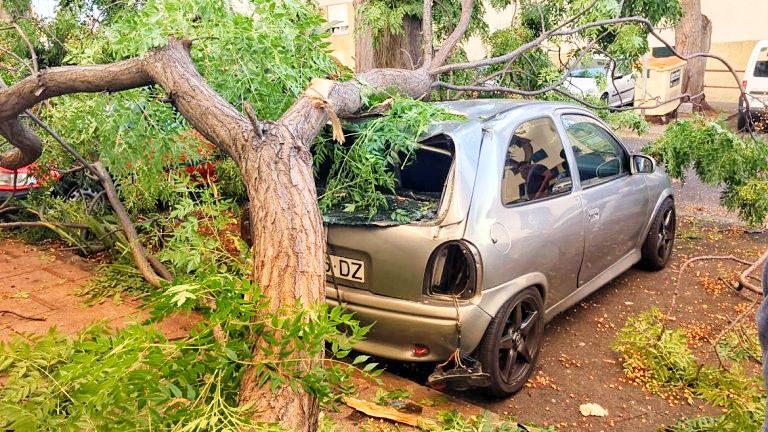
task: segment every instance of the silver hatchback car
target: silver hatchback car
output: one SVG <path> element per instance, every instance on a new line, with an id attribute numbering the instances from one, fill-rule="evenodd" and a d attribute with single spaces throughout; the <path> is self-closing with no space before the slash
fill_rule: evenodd
<path id="1" fill-rule="evenodd" d="M 630 154 L 609 128 L 589 111 L 568 104 L 501 100 L 474 100 L 443 103 L 444 108 L 467 116 L 465 121 L 436 123 L 424 138 L 415 162 L 397 174 L 400 187 L 415 196 L 432 197 L 436 206 L 430 217 L 416 222 L 387 226 L 329 224 L 326 295 L 330 305 L 342 304 L 373 329 L 355 349 L 384 358 L 410 362 L 438 362 L 470 356 L 481 366 L 485 384 L 493 395 L 504 396 L 518 391 L 532 373 L 539 351 L 544 324 L 637 263 L 652 271 L 665 267 L 672 252 L 676 222 L 673 194 L 668 176 L 647 156 Z"/>

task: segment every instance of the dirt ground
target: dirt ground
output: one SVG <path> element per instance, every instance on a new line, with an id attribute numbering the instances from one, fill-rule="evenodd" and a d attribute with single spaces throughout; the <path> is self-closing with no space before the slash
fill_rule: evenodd
<path id="1" fill-rule="evenodd" d="M 61 251 L 59 245 L 35 246 L 4 237 L 0 241 L 0 328 L 0 342 L 9 339 L 12 335 L 43 334 L 51 327 L 55 327 L 64 334 L 73 334 L 98 320 L 107 320 L 115 328 L 147 318 L 147 313 L 141 310 L 141 301 L 127 297 L 117 302 L 110 299 L 94 305 L 87 305 L 84 299 L 77 294 L 93 274 L 94 263 L 67 252 Z M 169 338 L 183 337 L 195 322 L 190 317 L 178 315 L 159 324 L 159 329 Z"/>
<path id="2" fill-rule="evenodd" d="M 694 349 L 698 357 L 714 361 L 708 338 L 712 339 L 752 302 L 719 282 L 717 276 L 732 281 L 744 266 L 726 261 L 710 261 L 692 265 L 685 273 L 677 292 L 678 268 L 689 258 L 702 255 L 732 255 L 752 261 L 768 246 L 768 233 L 746 233 L 743 228 L 689 218 L 681 218 L 673 261 L 666 270 L 654 274 L 632 269 L 578 305 L 558 317 L 546 327 L 539 364 L 528 387 L 507 400 L 488 399 L 476 392 L 456 392 L 445 395 L 422 386 L 426 375 L 403 364 L 391 364 L 382 378 L 383 386 L 361 382 L 359 398 L 373 401 L 378 390 L 406 389 L 411 393 L 410 400 L 424 405 L 424 417 L 435 418 L 439 411 L 456 409 L 468 416 L 480 414 L 486 409 L 500 416 L 512 416 L 521 422 L 545 426 L 554 425 L 558 431 L 655 431 L 682 418 L 718 412 L 699 401 L 692 403 L 671 403 L 625 381 L 620 359 L 609 347 L 626 319 L 656 306 L 675 318 L 676 323 L 692 330 L 702 342 Z M 41 333 L 54 324 L 66 333 L 73 333 L 97 319 L 108 319 L 116 325 L 142 318 L 138 302 L 127 299 L 118 304 L 109 300 L 93 307 L 86 306 L 76 292 L 90 277 L 93 265 L 74 255 L 31 246 L 4 238 L 0 243 L 0 267 L 4 281 L 0 285 L 0 342 L 15 333 Z M 343 405 L 337 413 L 328 413 L 340 431 L 406 430 L 388 423 L 373 421 Z M 187 318 L 180 317 L 164 323 L 168 336 L 183 335 L 191 324 Z M 596 403 L 608 410 L 608 417 L 581 417 L 578 405 L 589 402 Z M 32 321 L 2 313 L 3 309 L 46 320 Z"/>

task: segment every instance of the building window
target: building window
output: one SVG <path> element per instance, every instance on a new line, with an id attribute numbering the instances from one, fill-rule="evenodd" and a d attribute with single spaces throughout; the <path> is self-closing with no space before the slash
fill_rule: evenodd
<path id="1" fill-rule="evenodd" d="M 349 27 L 348 4 L 338 4 L 336 5 L 329 5 L 327 8 L 327 20 L 331 27 L 331 33 L 334 35 L 343 35 L 349 33 Z"/>

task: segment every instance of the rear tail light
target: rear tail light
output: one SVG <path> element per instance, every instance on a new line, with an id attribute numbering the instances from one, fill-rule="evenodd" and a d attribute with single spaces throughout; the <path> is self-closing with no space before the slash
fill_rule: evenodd
<path id="1" fill-rule="evenodd" d="M 442 244 L 433 252 L 428 262 L 425 275 L 424 291 L 426 295 L 435 296 L 454 296 L 465 299 L 473 297 L 477 290 L 480 265 L 479 255 L 473 245 L 463 241 L 451 241 Z"/>
<path id="2" fill-rule="evenodd" d="M 418 358 L 425 357 L 429 355 L 430 351 L 429 347 L 423 345 L 415 344 L 413 350 L 413 355 Z"/>
<path id="3" fill-rule="evenodd" d="M 743 80 L 742 83 L 742 88 L 745 89 L 747 88 L 747 80 Z"/>

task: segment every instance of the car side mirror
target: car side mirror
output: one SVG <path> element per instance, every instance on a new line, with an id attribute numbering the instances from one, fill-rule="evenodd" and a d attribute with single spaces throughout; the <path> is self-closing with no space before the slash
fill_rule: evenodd
<path id="1" fill-rule="evenodd" d="M 655 172 L 656 163 L 654 159 L 648 156 L 644 155 L 632 155 L 632 174 L 649 174 Z"/>

